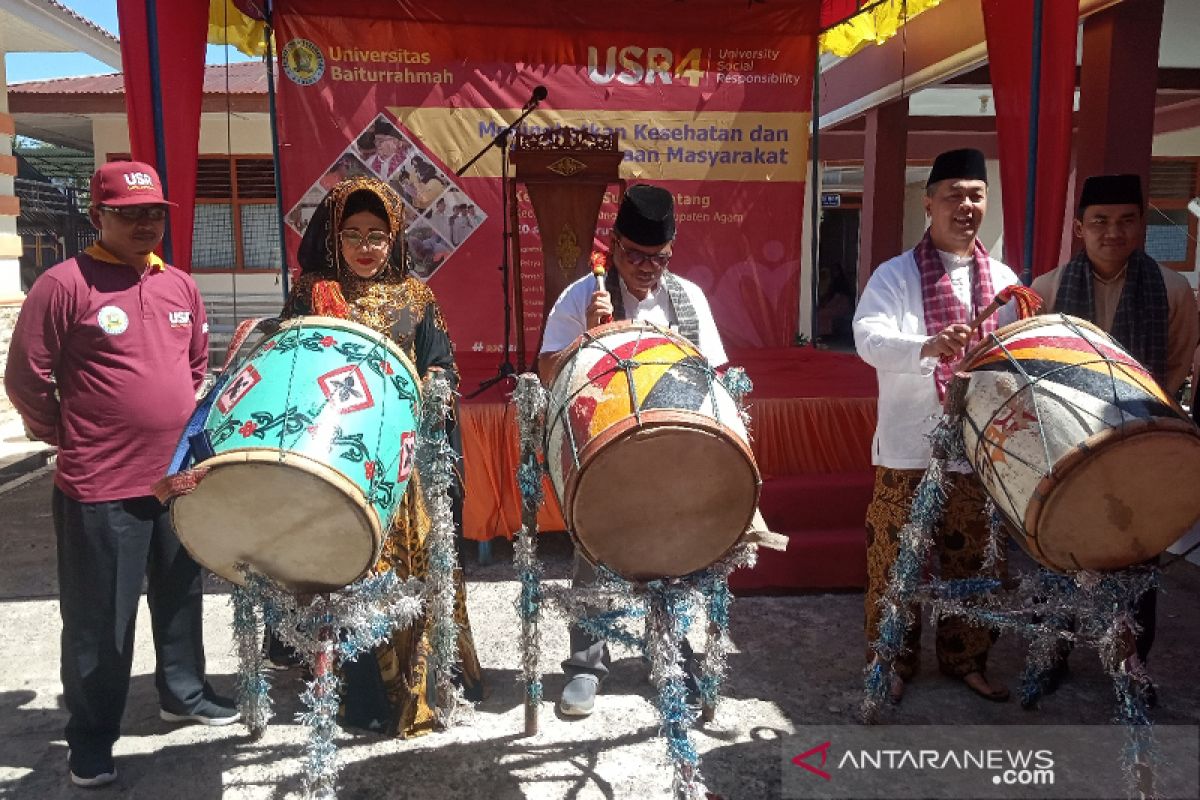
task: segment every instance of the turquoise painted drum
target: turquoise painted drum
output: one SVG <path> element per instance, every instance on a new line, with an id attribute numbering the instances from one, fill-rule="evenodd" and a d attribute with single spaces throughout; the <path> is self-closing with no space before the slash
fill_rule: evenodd
<path id="1" fill-rule="evenodd" d="M 240 583 L 239 562 L 298 593 L 332 591 L 356 581 L 374 565 L 414 468 L 420 397 L 418 374 L 409 360 L 389 339 L 364 326 L 342 319 L 310 316 L 288 320 L 230 369 L 230 376 L 213 403 L 204 426 L 216 455 L 197 465 L 209 470 L 193 492 L 175 499 L 170 512 L 180 540 L 197 561 L 225 579 Z"/>

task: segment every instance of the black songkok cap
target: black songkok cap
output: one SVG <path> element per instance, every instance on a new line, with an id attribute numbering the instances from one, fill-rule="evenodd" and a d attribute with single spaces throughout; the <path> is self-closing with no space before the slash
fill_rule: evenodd
<path id="1" fill-rule="evenodd" d="M 662 188 L 645 184 L 638 184 L 631 187 L 625 192 L 616 217 L 615 228 L 622 236 L 641 246 L 654 247 L 666 244 L 674 239 L 676 231 L 673 197 L 670 192 Z"/>
<path id="2" fill-rule="evenodd" d="M 981 151 L 971 148 L 966 148 L 941 153 L 935 160 L 926 185 L 930 186 L 940 181 L 949 179 L 958 180 L 980 180 L 987 184 L 988 178 L 985 157 Z"/>
<path id="3" fill-rule="evenodd" d="M 1136 204 L 1140 209 L 1144 209 L 1140 175 L 1133 174 L 1089 176 L 1082 187 L 1078 208 L 1080 216 L 1089 205 L 1107 205 Z"/>
<path id="4" fill-rule="evenodd" d="M 379 119 L 375 120 L 372 130 L 373 136 L 389 136 L 393 138 L 400 138 L 400 133 L 395 127 L 385 120 Z"/>

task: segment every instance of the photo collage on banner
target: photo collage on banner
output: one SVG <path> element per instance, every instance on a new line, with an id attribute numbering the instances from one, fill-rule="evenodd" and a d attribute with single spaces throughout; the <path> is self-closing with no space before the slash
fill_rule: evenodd
<path id="1" fill-rule="evenodd" d="M 298 235 L 302 235 L 317 206 L 331 188 L 343 179 L 358 175 L 371 175 L 387 181 L 403 200 L 410 266 L 414 275 L 426 281 L 452 257 L 457 249 L 486 218 L 486 214 L 456 185 L 453 178 L 436 165 L 430 155 L 421 148 L 385 114 L 381 113 L 346 147 L 286 215 L 287 223 Z"/>

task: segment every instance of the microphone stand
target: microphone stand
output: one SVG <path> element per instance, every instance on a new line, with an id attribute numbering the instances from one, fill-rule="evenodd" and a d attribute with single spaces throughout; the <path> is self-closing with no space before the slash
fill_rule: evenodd
<path id="1" fill-rule="evenodd" d="M 503 360 L 495 376 L 480 383 L 476 390 L 464 396 L 470 400 L 492 386 L 515 375 L 517 371 L 511 360 L 511 324 L 512 310 L 510 294 L 510 246 L 512 234 L 510 227 L 509 198 L 509 153 L 510 137 L 518 125 L 538 107 L 540 101 L 535 94 L 523 108 L 521 115 L 501 131 L 454 174 L 461 176 L 495 145 L 501 152 L 502 226 L 502 256 L 499 268 L 502 274 L 504 326 Z M 519 357 L 523 365 L 524 353 Z"/>

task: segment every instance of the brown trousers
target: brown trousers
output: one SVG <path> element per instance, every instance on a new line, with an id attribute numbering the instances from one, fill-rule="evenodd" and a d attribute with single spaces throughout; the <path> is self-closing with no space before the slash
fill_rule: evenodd
<path id="1" fill-rule="evenodd" d="M 867 651 L 868 662 L 875 656 L 870 646 L 876 639 L 883 612 L 880 602 L 886 592 L 891 567 L 898 555 L 900 546 L 898 534 L 908 518 L 914 493 L 923 475 L 922 470 L 903 470 L 877 467 L 874 490 L 866 521 L 867 541 L 868 582 L 865 600 Z M 947 580 L 978 576 L 982 570 L 989 526 L 985 511 L 986 494 L 974 475 L 946 472 L 947 497 L 942 521 L 934 530 L 934 548 L 939 562 L 941 578 Z M 944 617 L 937 623 L 936 652 L 940 670 L 947 676 L 961 677 L 971 672 L 986 672 L 987 654 L 998 633 L 959 617 Z M 915 606 L 910 609 L 912 622 L 907 631 L 902 652 L 894 666 L 897 675 L 907 681 L 917 671 L 920 651 L 921 610 Z M 1002 555 L 998 569 L 1000 578 L 1007 578 L 1007 564 Z"/>

